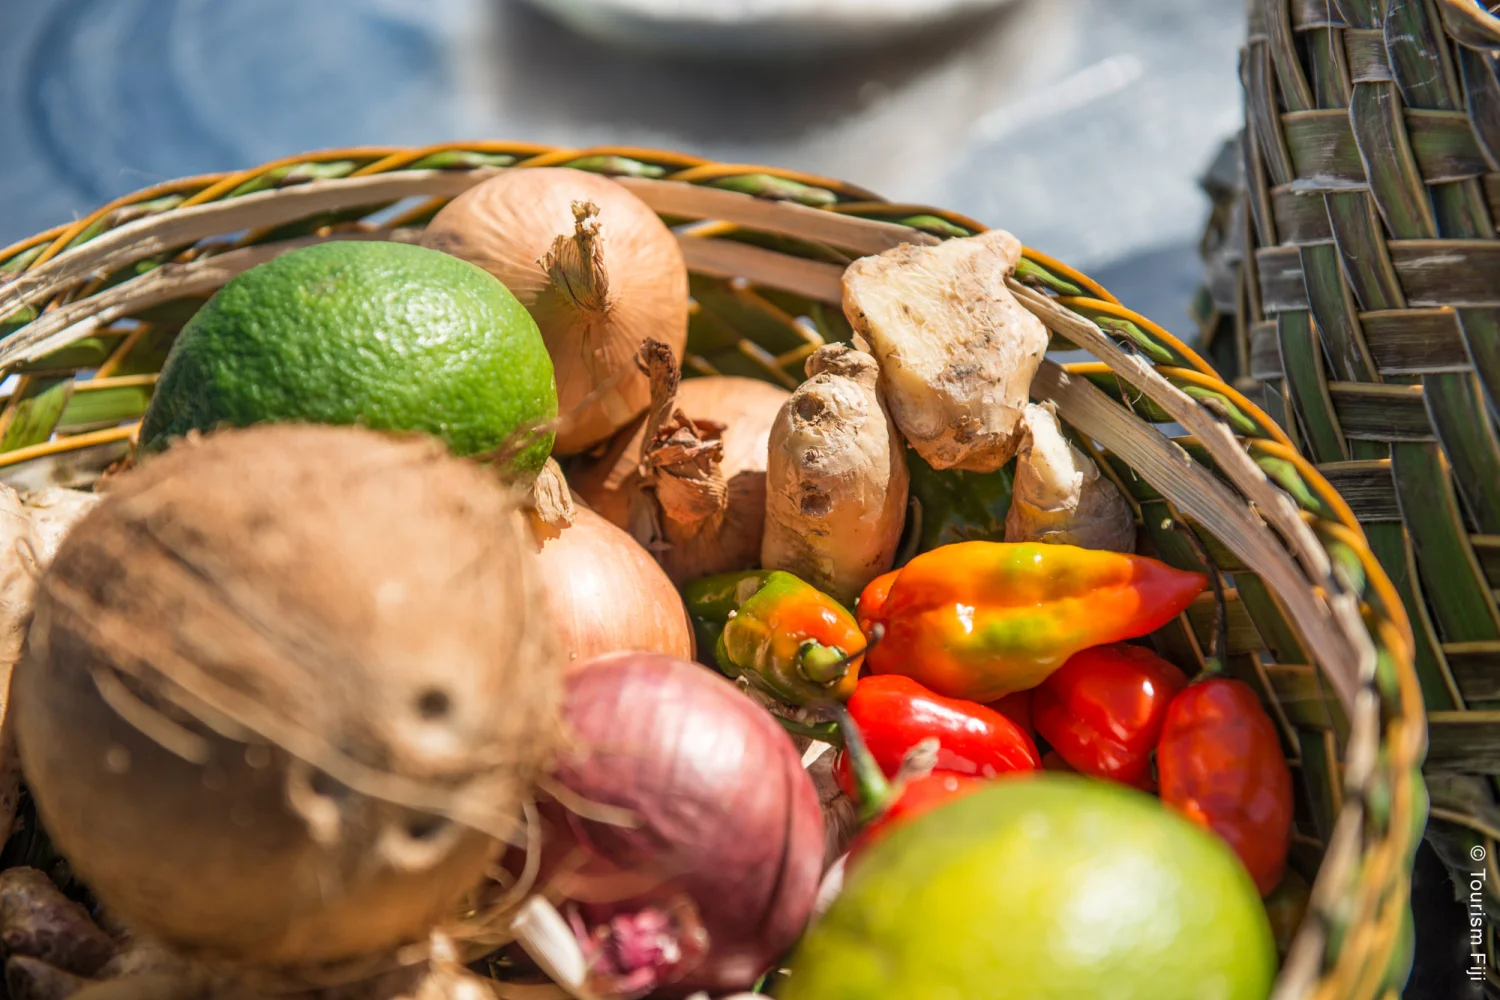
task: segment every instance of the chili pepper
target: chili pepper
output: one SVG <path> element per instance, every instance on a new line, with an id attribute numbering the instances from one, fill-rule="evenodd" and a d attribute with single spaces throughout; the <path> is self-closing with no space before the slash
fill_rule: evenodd
<path id="1" fill-rule="evenodd" d="M 712 657 L 724 626 L 743 603 L 763 586 L 770 572 L 762 570 L 746 570 L 717 574 L 691 581 L 682 588 L 683 598 L 694 630 L 699 657 Z M 709 660 L 709 665 L 716 665 L 713 660 Z"/>
<path id="2" fill-rule="evenodd" d="M 986 787 L 990 783 L 985 779 L 946 772 L 936 771 L 902 785 L 884 811 L 861 830 L 847 850 L 848 863 L 853 863 L 860 854 L 894 826 L 917 817 L 962 796 Z"/>
<path id="3" fill-rule="evenodd" d="M 901 570 L 894 570 L 873 579 L 863 590 L 857 602 L 855 611 L 859 626 L 866 635 L 870 634 L 874 622 L 880 614 L 892 585 L 899 574 Z"/>
<path id="4" fill-rule="evenodd" d="M 855 801 L 862 829 L 846 852 L 850 864 L 861 852 L 893 826 L 918 816 L 986 785 L 987 779 L 931 769 L 940 754 L 940 740 L 932 736 L 923 736 L 904 753 L 893 779 L 889 780 L 867 743 L 864 733 L 845 704 L 836 707 L 837 725 L 844 749 L 840 753 L 835 773 L 843 789 Z"/>
<path id="5" fill-rule="evenodd" d="M 1037 731 L 1077 772 L 1137 786 L 1150 785 L 1151 755 L 1159 739 L 1169 703 L 1189 682 L 1180 669 L 1141 646 L 1120 643 L 1089 648 L 1074 655 L 1034 690 L 1032 705 Z"/>
<path id="6" fill-rule="evenodd" d="M 907 752 L 925 738 L 936 738 L 938 745 L 933 771 L 988 778 L 1007 772 L 1037 770 L 1041 758 L 1030 736 L 1001 714 L 983 705 L 940 697 L 905 676 L 889 675 L 860 679 L 846 705 L 876 763 L 887 777 L 895 776 Z M 851 791 L 848 756 L 841 753 L 834 774 L 847 793 Z"/>
<path id="7" fill-rule="evenodd" d="M 799 704 L 845 699 L 853 692 L 866 642 L 853 616 L 832 598 L 788 572 L 773 571 L 766 574 L 759 588 L 742 600 L 721 631 L 714 650 L 719 669 L 732 678 L 743 677 L 766 692 L 788 703 Z"/>
<path id="8" fill-rule="evenodd" d="M 1167 623 L 1186 608 L 1207 583 L 1203 574 L 1178 570 L 1147 557 L 1051 544 L 978 542 L 952 544 L 917 556 L 890 581 L 884 601 L 874 592 L 860 613 L 870 627 L 883 626 L 883 639 L 868 653 L 868 666 L 874 674 L 907 674 L 941 695 L 984 702 L 1036 686 L 1076 652 L 1089 647 L 1144 635 Z M 880 577 L 869 588 L 885 585 Z"/>
<path id="9" fill-rule="evenodd" d="M 1270 892 L 1281 879 L 1290 844 L 1293 810 L 1291 775 L 1284 758 L 1276 726 L 1249 685 L 1230 677 L 1214 676 L 1189 685 L 1173 699 L 1168 709 L 1156 757 L 1161 799 L 1197 823 L 1217 832 L 1237 852 L 1263 895 Z"/>
<path id="10" fill-rule="evenodd" d="M 1012 693 L 988 704 L 988 706 L 1011 720 L 1034 740 L 1037 732 L 1034 722 L 1034 691 L 1029 690 Z"/>

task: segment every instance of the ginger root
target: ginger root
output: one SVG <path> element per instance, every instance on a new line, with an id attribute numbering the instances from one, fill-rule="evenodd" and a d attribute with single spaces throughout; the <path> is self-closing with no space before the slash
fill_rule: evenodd
<path id="1" fill-rule="evenodd" d="M 1042 323 L 1017 301 L 1005 283 L 1020 259 L 1021 245 L 1010 233 L 994 230 L 976 236 L 949 240 L 932 247 L 903 246 L 855 261 L 843 274 L 843 305 L 847 318 L 879 362 L 882 386 L 894 421 L 914 449 L 934 468 L 994 472 L 1012 458 L 1019 442 L 1019 420 L 1029 398 L 1029 387 L 1047 347 L 1048 335 Z"/>
<path id="2" fill-rule="evenodd" d="M 1102 475 L 1096 463 L 1064 438 L 1052 404 L 1028 404 L 1022 418 L 1024 433 L 1014 478 L 1013 497 L 1005 527 L 1005 541 L 1068 544 L 1089 549 L 1132 552 L 1136 543 L 1133 509 L 1112 482 Z"/>
<path id="3" fill-rule="evenodd" d="M 769 443 L 766 519 L 761 554 L 763 568 L 787 570 L 850 606 L 868 581 L 892 568 L 903 526 L 909 483 L 902 442 L 884 406 L 874 357 L 841 344 L 830 344 L 815 350 L 806 363 L 807 380 L 785 402 L 772 428 Z"/>

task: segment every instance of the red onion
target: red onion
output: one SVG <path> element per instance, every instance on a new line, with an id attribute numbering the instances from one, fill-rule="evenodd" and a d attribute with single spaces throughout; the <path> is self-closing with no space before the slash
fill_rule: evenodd
<path id="1" fill-rule="evenodd" d="M 543 870 L 547 890 L 571 901 L 564 908 L 589 959 L 591 986 L 611 996 L 684 996 L 699 989 L 714 993 L 746 989 L 796 941 L 810 916 L 822 871 L 824 835 L 818 796 L 792 742 L 769 714 L 721 677 L 694 663 L 659 654 L 623 653 L 601 657 L 568 673 L 565 717 L 579 748 L 560 763 L 555 778 L 577 801 L 572 812 L 550 802 Z M 587 803 L 612 807 L 636 818 L 631 828 L 589 813 Z"/>

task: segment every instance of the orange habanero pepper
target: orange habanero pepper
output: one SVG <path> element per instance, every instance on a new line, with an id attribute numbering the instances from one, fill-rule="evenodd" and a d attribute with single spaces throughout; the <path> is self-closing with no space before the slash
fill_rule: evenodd
<path id="1" fill-rule="evenodd" d="M 1052 544 L 972 541 L 952 544 L 918 555 L 894 575 L 875 578 L 861 597 L 857 614 L 863 628 L 884 630 L 865 656 L 870 673 L 902 673 L 945 697 L 987 702 L 1038 685 L 1078 650 L 1148 634 L 1180 614 L 1207 585 L 1203 574 L 1179 570 L 1147 557 Z"/>

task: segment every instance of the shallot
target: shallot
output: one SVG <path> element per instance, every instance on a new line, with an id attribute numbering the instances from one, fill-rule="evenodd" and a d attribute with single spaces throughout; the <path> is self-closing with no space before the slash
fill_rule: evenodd
<path id="1" fill-rule="evenodd" d="M 660 652 L 689 660 L 694 654 L 694 637 L 687 613 L 678 592 L 651 555 L 626 533 L 591 510 L 580 506 L 573 511 L 571 524 L 557 529 L 535 520 L 531 526 L 544 588 L 565 661 L 585 661 L 606 653 L 622 651 Z"/>

